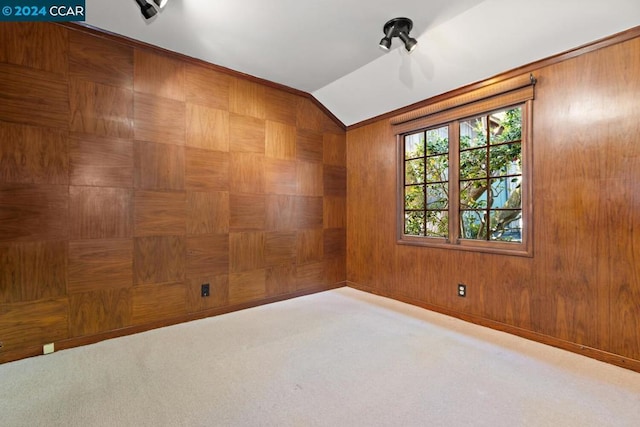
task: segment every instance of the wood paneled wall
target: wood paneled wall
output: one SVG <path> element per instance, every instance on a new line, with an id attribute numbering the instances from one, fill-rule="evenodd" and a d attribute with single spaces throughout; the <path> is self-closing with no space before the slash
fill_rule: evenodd
<path id="1" fill-rule="evenodd" d="M 123 42 L 84 29 L 51 24 L 3 23 L 0 27 L 0 300 L 0 362 L 40 353 L 43 344 L 51 342 L 91 342 L 91 337 L 110 336 L 214 313 L 216 309 L 242 307 L 329 288 L 346 281 L 346 132 L 304 94 L 251 80 L 165 52 Z M 211 297 L 200 297 L 201 283 L 211 284 Z"/>
<path id="2" fill-rule="evenodd" d="M 633 36 L 564 60 L 544 61 L 530 69 L 538 79 L 534 104 L 533 129 L 534 256 L 530 258 L 401 245 L 396 244 L 396 139 L 386 118 L 347 131 L 348 208 L 347 225 L 347 247 L 348 281 L 355 287 L 410 302 L 489 326 L 578 352 L 640 371 L 640 101 L 640 30 Z M 456 295 L 458 282 L 467 284 L 467 298 L 461 298 Z"/>

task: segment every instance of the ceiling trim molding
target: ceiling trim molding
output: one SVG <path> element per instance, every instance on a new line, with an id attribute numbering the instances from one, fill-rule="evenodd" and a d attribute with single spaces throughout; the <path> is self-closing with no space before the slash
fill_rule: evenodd
<path id="1" fill-rule="evenodd" d="M 391 119 L 398 116 L 408 114 L 418 109 L 423 109 L 433 104 L 442 102 L 453 97 L 463 96 L 469 92 L 479 90 L 495 84 L 503 82 L 523 74 L 530 74 L 542 68 L 568 60 L 590 52 L 621 43 L 640 37 L 640 26 L 627 30 L 607 37 L 575 48 L 550 57 L 545 58 L 502 73 L 484 80 L 467 85 L 386 113 L 362 121 L 351 125 L 347 127 L 347 131 L 353 130 L 383 120 Z"/>
<path id="2" fill-rule="evenodd" d="M 124 36 L 80 22 L 60 22 L 55 24 L 65 27 L 71 30 L 83 32 L 97 37 L 134 48 L 150 50 L 156 53 L 171 57 L 198 66 L 203 66 L 215 71 L 263 85 L 274 89 L 279 90 L 308 99 L 319 108 L 341 129 L 346 131 L 346 125 L 341 121 L 311 94 L 294 88 L 244 73 L 179 53 L 160 47 Z"/>

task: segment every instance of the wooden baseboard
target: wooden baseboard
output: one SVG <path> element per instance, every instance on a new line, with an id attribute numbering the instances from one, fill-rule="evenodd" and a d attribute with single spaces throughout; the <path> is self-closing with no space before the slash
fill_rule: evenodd
<path id="1" fill-rule="evenodd" d="M 145 324 L 131 326 L 96 334 L 85 336 L 65 339 L 54 343 L 56 351 L 68 349 L 83 346 L 114 338 L 130 335 L 177 324 L 219 315 L 259 306 L 302 296 L 347 286 L 347 282 L 340 282 L 335 284 L 308 288 L 297 291 L 293 293 L 280 295 L 254 301 L 211 309 L 181 316 Z M 35 346 L 4 353 L 0 353 L 0 363 L 4 363 L 41 355 L 43 354 L 43 350 L 42 346 Z"/>
<path id="2" fill-rule="evenodd" d="M 563 340 L 533 331 L 506 324 L 496 321 L 465 313 L 458 312 L 445 307 L 427 303 L 416 299 L 399 294 L 388 292 L 384 292 L 359 284 L 352 282 L 347 282 L 347 286 L 358 290 L 385 297 L 453 317 L 482 326 L 507 333 L 578 354 L 597 360 L 635 371 L 640 373 L 640 360 L 633 359 L 594 348 Z"/>

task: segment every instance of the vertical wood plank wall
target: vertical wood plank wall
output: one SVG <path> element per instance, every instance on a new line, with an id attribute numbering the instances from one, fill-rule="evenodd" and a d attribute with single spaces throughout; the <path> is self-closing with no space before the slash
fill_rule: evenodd
<path id="1" fill-rule="evenodd" d="M 2 23 L 0 30 L 0 286 L 0 362 L 40 353 L 44 343 L 74 340 L 90 342 L 92 336 L 169 323 L 227 308 L 231 309 L 335 287 L 346 281 L 346 132 L 306 96 L 253 81 L 150 48 L 119 42 L 88 31 L 54 24 Z M 210 283 L 211 297 L 200 297 L 201 283 Z"/>
<path id="2" fill-rule="evenodd" d="M 347 248 L 348 282 L 354 287 L 399 299 L 635 369 L 640 370 L 640 80 L 640 37 L 628 40 L 533 70 L 537 79 L 533 119 L 534 256 L 529 258 L 400 245 L 396 244 L 396 159 L 395 138 L 386 119 L 347 130 L 348 207 L 347 224 Z M 458 283 L 466 283 L 468 296 L 460 299 L 456 293 Z"/>

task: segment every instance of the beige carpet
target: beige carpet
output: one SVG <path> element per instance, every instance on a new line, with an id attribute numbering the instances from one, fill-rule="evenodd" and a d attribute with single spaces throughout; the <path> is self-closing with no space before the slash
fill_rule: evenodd
<path id="1" fill-rule="evenodd" d="M 0 365 L 0 426 L 555 426 L 640 426 L 640 374 L 557 349 L 348 288 L 343 288 L 300 298 L 29 359 Z"/>

